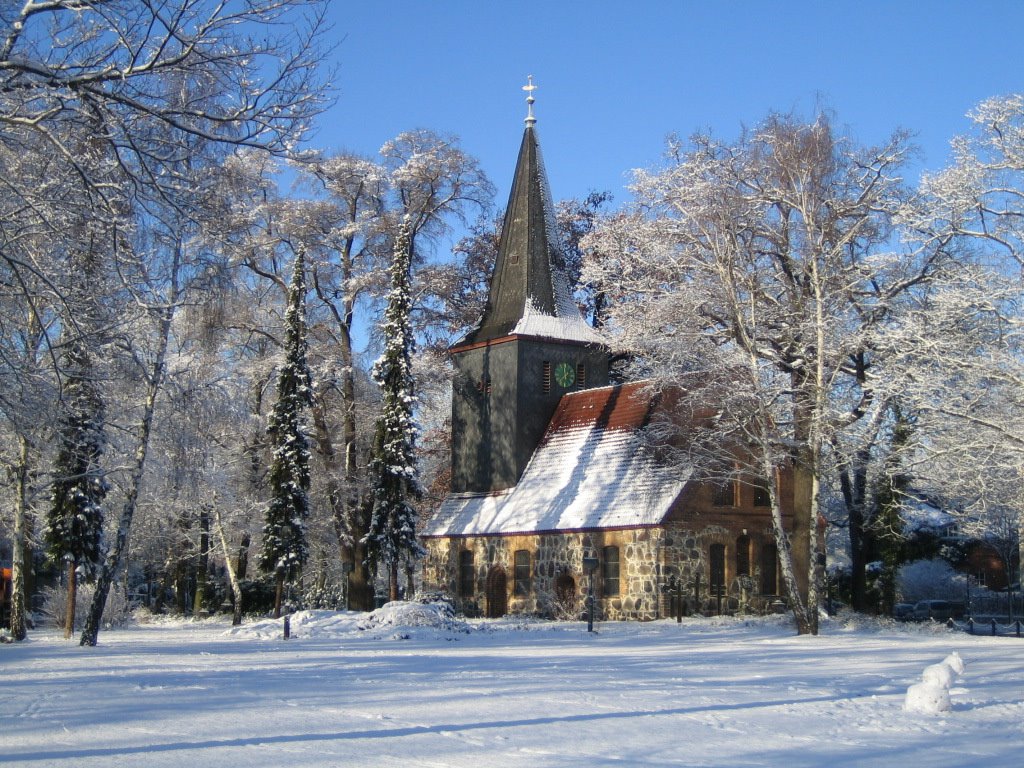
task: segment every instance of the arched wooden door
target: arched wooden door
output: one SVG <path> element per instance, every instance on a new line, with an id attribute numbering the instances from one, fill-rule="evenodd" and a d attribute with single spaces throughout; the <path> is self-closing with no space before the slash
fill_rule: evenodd
<path id="1" fill-rule="evenodd" d="M 504 569 L 500 566 L 496 565 L 489 570 L 486 585 L 486 617 L 491 618 L 498 618 L 507 614 L 507 577 Z"/>

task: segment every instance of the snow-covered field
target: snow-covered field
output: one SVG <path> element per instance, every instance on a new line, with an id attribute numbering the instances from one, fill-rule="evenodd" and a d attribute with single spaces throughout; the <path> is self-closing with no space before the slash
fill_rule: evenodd
<path id="1" fill-rule="evenodd" d="M 526 623 L 513 620 L 454 622 L 420 608 L 389 606 L 373 615 L 308 611 L 292 616 L 292 640 L 282 640 L 280 622 L 260 622 L 233 629 L 223 621 L 149 623 L 101 633 L 99 648 L 84 649 L 52 632 L 34 632 L 27 643 L 0 646 L 0 763 L 4 766 L 290 767 L 295 766 L 786 766 L 1010 766 L 1024 761 L 1024 639 L 972 637 L 932 627 L 832 620 L 819 638 L 796 637 L 781 619 L 598 624 L 593 635 L 580 623 Z M 907 688 L 955 649 L 966 669 L 952 684 L 950 712 L 924 715 L 903 710 Z"/>

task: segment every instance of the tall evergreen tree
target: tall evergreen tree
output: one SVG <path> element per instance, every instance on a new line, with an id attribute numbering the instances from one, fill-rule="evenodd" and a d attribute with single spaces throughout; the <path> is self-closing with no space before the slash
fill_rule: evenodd
<path id="1" fill-rule="evenodd" d="M 413 416 L 415 400 L 411 361 L 414 342 L 410 320 L 412 304 L 410 286 L 412 251 L 409 216 L 405 216 L 400 227 L 389 272 L 390 286 L 382 330 L 386 343 L 383 355 L 374 364 L 372 374 L 382 390 L 381 412 L 377 420 L 370 469 L 373 505 L 369 530 L 365 538 L 368 564 L 375 572 L 382 566 L 386 568 L 389 582 L 389 599 L 396 600 L 398 596 L 398 572 L 400 561 L 410 565 L 423 552 L 416 538 L 416 511 L 411 502 L 421 496 L 415 452 L 416 428 Z"/>
<path id="2" fill-rule="evenodd" d="M 277 399 L 270 417 L 268 432 L 274 449 L 270 473 L 271 499 L 268 505 L 259 565 L 264 572 L 276 574 L 275 617 L 280 617 L 284 583 L 296 575 L 307 559 L 306 522 L 309 509 L 308 491 L 310 483 L 309 466 L 310 456 L 302 412 L 312 404 L 311 378 L 307 363 L 304 262 L 302 249 L 297 252 L 289 293 L 286 322 L 285 360 L 280 371 L 277 386 Z"/>
<path id="3" fill-rule="evenodd" d="M 64 381 L 58 452 L 55 460 L 51 502 L 45 533 L 45 540 L 49 557 L 67 568 L 67 598 L 64 637 L 69 638 L 73 632 L 78 575 L 93 576 L 102 556 L 103 503 L 109 488 L 99 461 L 106 447 L 104 403 L 95 381 L 92 360 L 82 340 L 74 339 L 69 342 L 64 357 Z"/>

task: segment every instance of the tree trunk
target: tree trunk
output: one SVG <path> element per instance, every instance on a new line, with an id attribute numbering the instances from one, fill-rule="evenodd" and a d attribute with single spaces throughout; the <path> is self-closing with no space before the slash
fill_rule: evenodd
<path id="1" fill-rule="evenodd" d="M 857 611 L 864 611 L 867 602 L 866 569 L 867 560 L 866 555 L 864 499 L 858 497 L 856 489 L 860 486 L 850 478 L 856 469 L 849 467 L 839 471 L 840 486 L 847 514 L 851 576 L 851 607 Z"/>
<path id="2" fill-rule="evenodd" d="M 130 477 L 114 543 L 100 571 L 92 601 L 80 641 L 81 646 L 96 646 L 106 601 L 127 544 L 144 474 L 157 399 L 161 389 L 166 369 L 166 359 L 171 327 L 175 312 L 177 293 L 176 287 L 172 287 L 170 300 L 161 313 L 157 351 L 149 378 L 149 386 L 141 423 L 134 463 Z M 176 275 L 176 263 L 173 269 Z"/>
<path id="3" fill-rule="evenodd" d="M 807 604 L 811 558 L 810 543 L 813 527 L 812 519 L 813 477 L 810 471 L 798 461 L 794 467 L 794 490 L 792 538 L 792 552 L 796 586 L 803 602 Z"/>
<path id="4" fill-rule="evenodd" d="M 353 565 L 353 569 L 349 576 L 349 588 L 350 610 L 369 611 L 375 608 L 375 591 L 373 573 L 365 566 L 366 551 L 365 546 L 358 540 L 346 547 L 346 556 Z M 368 523 L 364 523 L 359 527 L 365 532 L 368 528 Z M 362 515 L 361 505 L 354 514 Z"/>
<path id="5" fill-rule="evenodd" d="M 282 607 L 285 575 L 283 571 L 279 571 L 276 576 L 276 585 L 273 618 L 277 619 L 281 617 L 281 609 Z"/>
<path id="6" fill-rule="evenodd" d="M 17 495 L 14 514 L 10 622 L 10 631 L 15 640 L 20 641 L 27 637 L 25 569 L 26 555 L 29 461 L 29 443 L 25 437 L 19 436 L 19 460 L 16 469 Z"/>
<path id="7" fill-rule="evenodd" d="M 77 593 L 77 567 L 73 560 L 68 560 L 67 565 L 67 598 L 64 628 L 64 640 L 70 639 L 74 631 L 75 613 Z"/>
<path id="8" fill-rule="evenodd" d="M 244 580 L 247 574 L 249 548 L 251 544 L 251 538 L 248 532 L 244 532 L 242 536 L 239 548 L 237 560 L 237 576 L 239 581 Z"/>
<path id="9" fill-rule="evenodd" d="M 773 528 L 778 556 L 778 562 L 786 595 L 797 626 L 798 634 L 814 634 L 815 630 L 809 617 L 807 606 L 804 600 L 804 593 L 799 586 L 799 573 L 807 574 L 800 559 L 802 551 L 794 546 L 800 537 L 799 512 L 798 508 L 800 503 L 796 497 L 801 484 L 798 480 L 798 473 L 794 471 L 794 521 L 792 535 L 787 535 L 783 519 L 775 469 L 768 464 L 763 470 L 770 479 L 768 485 Z"/>
<path id="10" fill-rule="evenodd" d="M 198 564 L 196 572 L 196 587 L 193 608 L 193 615 L 199 615 L 205 610 L 204 606 L 206 596 L 205 591 L 209 568 L 209 512 L 204 506 L 200 511 L 200 534 Z"/>
<path id="11" fill-rule="evenodd" d="M 399 598 L 398 563 L 394 561 L 389 564 L 389 601 L 397 601 Z"/>
<path id="12" fill-rule="evenodd" d="M 234 601 L 232 625 L 237 627 L 242 623 L 243 607 L 243 596 L 237 571 L 233 564 L 222 522 L 219 505 L 214 511 L 214 521 L 216 533 L 220 541 Z"/>

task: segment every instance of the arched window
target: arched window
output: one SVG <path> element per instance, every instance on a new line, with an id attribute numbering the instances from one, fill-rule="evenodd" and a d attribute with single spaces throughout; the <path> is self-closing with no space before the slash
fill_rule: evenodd
<path id="1" fill-rule="evenodd" d="M 472 597 L 475 593 L 475 574 L 474 555 L 471 550 L 462 550 L 459 554 L 459 594 L 463 597 Z"/>
<path id="2" fill-rule="evenodd" d="M 767 542 L 762 546 L 761 551 L 760 563 L 761 571 L 761 593 L 765 595 L 774 595 L 778 594 L 777 564 L 777 549 L 774 542 Z"/>
<path id="3" fill-rule="evenodd" d="M 737 538 L 736 543 L 736 576 L 750 576 L 750 538 L 745 534 Z"/>
<path id="4" fill-rule="evenodd" d="M 725 545 L 718 543 L 711 545 L 709 553 L 710 577 L 710 585 L 714 594 L 720 594 L 725 585 Z"/>
<path id="5" fill-rule="evenodd" d="M 620 592 L 620 572 L 619 549 L 617 546 L 606 546 L 603 550 L 603 562 L 602 571 L 603 593 L 606 596 L 617 596 Z"/>
<path id="6" fill-rule="evenodd" d="M 530 594 L 531 588 L 531 575 L 530 552 L 527 550 L 517 550 L 514 554 L 514 595 L 519 596 L 526 596 Z"/>

